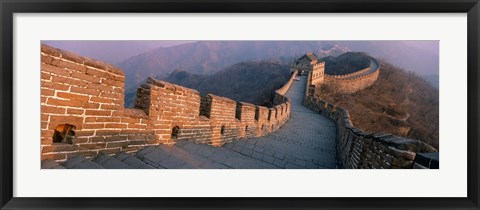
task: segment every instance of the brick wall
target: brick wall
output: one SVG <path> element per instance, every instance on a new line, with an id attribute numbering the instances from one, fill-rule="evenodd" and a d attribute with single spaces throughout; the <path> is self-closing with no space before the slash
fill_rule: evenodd
<path id="1" fill-rule="evenodd" d="M 360 75 L 356 72 L 348 75 L 349 76 L 341 75 L 326 75 L 324 80 L 326 84 L 331 86 L 338 91 L 346 93 L 354 93 L 360 90 L 362 90 L 374 84 L 378 78 L 380 69 L 378 68 L 372 72 L 368 74 Z M 366 70 L 370 71 L 370 67 L 360 71 L 364 71 Z"/>
<path id="2" fill-rule="evenodd" d="M 372 69 L 369 67 L 363 69 L 349 74 L 339 75 L 332 75 L 324 74 L 325 63 L 324 62 L 313 64 L 308 70 L 308 77 L 309 84 L 312 86 L 309 91 L 307 87 L 307 93 L 316 86 L 322 84 L 326 84 L 332 86 L 336 91 L 346 93 L 354 93 L 360 90 L 362 90 L 374 84 L 378 78 L 380 70 L 378 63 L 375 59 L 371 58 L 371 62 L 375 62 L 377 67 L 376 69 Z M 293 65 L 292 66 L 293 71 L 294 69 L 299 66 Z M 300 67 L 299 67 L 298 70 L 305 69 Z"/>
<path id="3" fill-rule="evenodd" d="M 320 84 L 324 82 L 325 74 L 324 76 L 325 68 L 325 62 L 321 62 L 313 65 L 311 77 L 311 83 L 315 85 Z"/>
<path id="4" fill-rule="evenodd" d="M 276 107 L 270 108 L 242 102 L 237 102 L 230 99 L 210 94 L 201 97 L 198 91 L 151 78 L 137 90 L 137 97 L 135 103 L 135 109 L 124 108 L 124 85 L 125 77 L 123 71 L 117 67 L 45 45 L 41 45 L 41 146 L 42 160 L 49 159 L 63 161 L 77 155 L 92 157 L 100 153 L 113 154 L 121 151 L 128 152 L 134 152 L 143 147 L 161 144 L 173 144 L 177 141 L 186 140 L 218 146 L 235 139 L 265 135 L 278 129 L 290 116 L 290 101 L 284 95 L 291 85 L 294 75 L 290 79 L 285 86 L 275 92 Z M 76 137 L 73 144 L 53 143 L 52 138 L 55 127 L 61 124 L 71 124 L 76 126 Z M 172 135 L 173 128 L 178 128 L 178 135 Z"/>
<path id="5" fill-rule="evenodd" d="M 294 70 L 291 74 L 290 78 L 289 79 L 286 84 L 285 84 L 280 88 L 275 91 L 274 96 L 274 104 L 279 104 L 284 103 L 289 101 L 289 99 L 288 98 L 284 96 L 290 88 L 292 83 L 298 72 L 298 70 Z"/>
<path id="6" fill-rule="evenodd" d="M 243 102 L 237 102 L 228 98 L 218 96 L 211 94 L 201 97 L 198 91 L 163 81 L 159 81 L 152 78 L 147 78 L 147 84 L 142 86 L 138 92 L 137 102 L 135 108 L 144 110 L 148 115 L 150 119 L 150 129 L 154 131 L 159 144 L 171 144 L 178 140 L 187 140 L 219 146 L 227 142 L 244 137 L 262 136 L 277 129 L 288 119 L 289 111 L 287 108 L 290 103 L 288 99 L 284 102 L 272 108 L 263 107 Z M 174 127 L 178 127 L 180 131 L 176 139 L 172 138 L 171 134 Z"/>
<path id="7" fill-rule="evenodd" d="M 365 132 L 353 126 L 349 114 L 347 110 L 306 94 L 303 104 L 312 110 L 321 114 L 335 121 L 337 125 L 337 157 L 340 167 L 356 169 L 361 168 L 389 168 L 393 169 L 400 168 L 413 168 L 417 169 L 428 168 L 439 168 L 438 155 L 438 151 L 433 147 L 420 141 L 407 139 L 389 134 Z M 311 85 L 307 83 L 307 89 Z"/>
<path id="8" fill-rule="evenodd" d="M 122 151 L 134 151 L 143 146 L 150 145 L 155 143 L 154 133 L 147 129 L 149 122 L 148 116 L 142 110 L 124 109 L 124 84 L 125 76 L 121 70 L 108 64 L 96 61 L 61 50 L 42 45 L 41 50 L 41 138 L 42 160 L 47 159 L 64 160 L 72 156 L 80 154 L 87 156 L 94 156 L 100 152 L 110 154 Z M 53 144 L 52 138 L 56 125 L 67 123 L 76 126 L 76 137 L 73 144 Z"/>

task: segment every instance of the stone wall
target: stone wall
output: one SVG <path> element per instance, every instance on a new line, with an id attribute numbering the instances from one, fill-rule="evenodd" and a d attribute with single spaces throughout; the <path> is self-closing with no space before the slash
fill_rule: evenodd
<path id="1" fill-rule="evenodd" d="M 173 144 L 177 141 L 186 140 L 218 146 L 233 140 L 245 137 L 262 136 L 274 131 L 287 121 L 290 115 L 290 101 L 284 95 L 291 85 L 294 74 L 284 86 L 275 92 L 276 105 L 272 108 L 234 101 L 230 99 L 210 94 L 201 97 L 198 91 L 151 78 L 137 90 L 137 96 L 134 109 L 124 108 L 124 85 L 125 77 L 122 70 L 105 63 L 93 60 L 42 44 L 41 51 L 41 148 L 42 160 L 50 159 L 59 161 L 63 161 L 77 155 L 92 157 L 100 153 L 113 154 L 121 151 L 126 152 L 135 152 L 143 147 L 161 144 Z M 52 138 L 55 127 L 61 124 L 71 124 L 76 126 L 76 135 L 73 144 L 59 143 L 53 143 Z"/>
<path id="2" fill-rule="evenodd" d="M 151 145 L 155 143 L 154 133 L 147 129 L 149 122 L 147 115 L 141 110 L 124 109 L 124 84 L 125 76 L 121 70 L 110 65 L 86 58 L 61 50 L 42 45 L 41 50 L 41 138 L 42 160 L 47 159 L 64 160 L 70 156 L 81 154 L 87 156 L 92 156 L 100 152 L 109 154 L 121 151 L 127 151 L 137 150 L 139 146 Z M 73 144 L 53 144 L 52 139 L 55 127 L 60 124 L 71 124 L 76 126 L 76 137 Z"/>
<path id="3" fill-rule="evenodd" d="M 387 168 L 391 169 L 410 168 L 418 169 L 429 168 L 439 168 L 438 156 L 439 154 L 435 148 L 420 141 L 403 138 L 389 134 L 365 132 L 353 126 L 349 115 L 348 110 L 336 106 L 320 99 L 313 97 L 314 93 L 306 93 L 303 104 L 312 110 L 321 114 L 335 121 L 337 126 L 337 155 L 338 163 L 341 168 L 358 169 L 365 168 L 380 169 Z M 307 90 L 310 85 L 307 83 Z"/>
<path id="4" fill-rule="evenodd" d="M 280 104 L 289 101 L 289 99 L 288 98 L 284 96 L 290 88 L 292 83 L 297 74 L 297 70 L 293 70 L 295 71 L 291 72 L 291 75 L 288 81 L 280 88 L 275 91 L 274 96 L 274 104 Z"/>
<path id="5" fill-rule="evenodd" d="M 354 93 L 358 91 L 362 90 L 374 84 L 378 78 L 380 70 L 378 63 L 375 59 L 371 58 L 371 62 L 375 62 L 377 69 L 372 69 L 369 67 L 363 69 L 352 73 L 341 75 L 332 75 L 324 74 L 325 62 L 316 63 L 311 66 L 306 70 L 304 66 L 300 66 L 292 64 L 291 70 L 296 70 L 294 69 L 302 70 L 302 69 L 309 73 L 309 79 L 310 85 L 317 86 L 323 84 L 329 85 L 334 89 L 339 92 L 346 93 Z"/>
<path id="6" fill-rule="evenodd" d="M 325 84 L 330 85 L 338 91 L 345 93 L 354 93 L 358 91 L 362 90 L 374 84 L 378 78 L 380 70 L 379 68 L 370 73 L 366 73 L 371 70 L 369 66 L 368 68 L 360 70 L 360 71 L 349 74 L 343 75 L 325 75 Z"/>
<path id="7" fill-rule="evenodd" d="M 358 71 L 356 71 L 352 73 L 340 75 L 328 75 L 328 77 L 333 78 L 344 79 L 348 79 L 354 77 L 352 76 L 357 76 L 361 74 L 364 74 L 370 71 L 371 69 L 371 67 L 367 67 L 367 68 L 362 69 Z"/>

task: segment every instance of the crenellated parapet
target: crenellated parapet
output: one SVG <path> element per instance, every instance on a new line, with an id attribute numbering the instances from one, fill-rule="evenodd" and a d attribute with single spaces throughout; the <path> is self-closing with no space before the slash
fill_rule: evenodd
<path id="1" fill-rule="evenodd" d="M 329 85 L 337 91 L 345 93 L 354 93 L 364 89 L 371 86 L 375 83 L 378 78 L 380 71 L 379 65 L 376 60 L 372 59 L 371 62 L 371 66 L 366 68 L 349 74 L 339 75 L 325 75 L 325 84 Z"/>
<path id="2" fill-rule="evenodd" d="M 371 67 L 368 67 L 366 68 L 352 73 L 340 75 L 326 75 L 326 77 L 334 79 L 350 80 L 355 78 L 355 76 L 364 76 L 371 71 Z"/>
<path id="3" fill-rule="evenodd" d="M 312 67 L 310 65 L 302 64 L 292 64 L 291 67 L 292 69 L 299 70 L 303 70 L 308 71 L 312 70 Z"/>
<path id="4" fill-rule="evenodd" d="M 311 83 L 307 82 L 306 87 L 306 91 L 303 104 L 312 110 L 325 116 L 336 122 L 337 126 L 337 155 L 338 163 L 341 168 L 350 168 L 354 169 L 367 168 L 389 168 L 393 169 L 400 168 L 412 168 L 416 169 L 433 168 L 439 168 L 439 153 L 434 147 L 417 140 L 408 139 L 396 136 L 390 134 L 366 132 L 353 126 L 348 110 L 334 105 L 315 97 L 314 96 Z"/>
<path id="5" fill-rule="evenodd" d="M 291 71 L 296 71 L 305 72 L 300 75 L 311 74 L 308 81 L 311 85 L 315 86 L 319 86 L 325 84 L 333 87 L 336 91 L 344 93 L 354 93 L 360 90 L 362 90 L 374 84 L 378 78 L 380 70 L 378 62 L 374 58 L 370 58 L 371 64 L 369 67 L 356 71 L 352 73 L 340 75 L 333 75 L 325 74 L 325 62 L 320 62 L 317 57 L 313 53 L 309 52 L 297 60 L 292 63 L 291 67 Z"/>
<path id="6" fill-rule="evenodd" d="M 315 69 L 324 68 L 325 66 L 325 62 L 315 62 L 313 65 L 313 69 Z"/>
<path id="7" fill-rule="evenodd" d="M 77 155 L 82 155 L 86 157 L 94 157 L 100 153 L 111 154 L 123 151 L 128 153 L 135 152 L 144 147 L 162 144 L 174 144 L 178 141 L 191 141 L 219 146 L 236 139 L 266 135 L 276 130 L 287 121 L 290 115 L 290 100 L 284 95 L 291 86 L 295 74 L 293 74 L 286 84 L 275 92 L 275 106 L 270 108 L 237 101 L 211 94 L 202 97 L 198 91 L 152 78 L 148 78 L 146 82 L 137 89 L 137 96 L 134 109 L 124 108 L 124 85 L 125 77 L 123 71 L 116 67 L 42 44 L 41 53 L 41 70 L 42 74 L 41 99 L 41 134 L 42 160 L 50 159 L 59 161 L 63 161 Z M 57 126 L 66 124 L 75 126 L 75 137 L 72 143 L 53 143 L 52 137 Z"/>
<path id="8" fill-rule="evenodd" d="M 290 77 L 288 81 L 280 88 L 275 91 L 274 98 L 274 104 L 278 104 L 285 103 L 290 101 L 285 95 L 290 88 L 296 75 L 297 75 L 297 71 L 293 71 L 295 72 L 292 72 Z"/>

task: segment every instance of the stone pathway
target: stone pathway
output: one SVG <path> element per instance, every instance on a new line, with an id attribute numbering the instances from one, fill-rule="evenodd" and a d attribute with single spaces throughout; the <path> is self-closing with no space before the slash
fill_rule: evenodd
<path id="1" fill-rule="evenodd" d="M 135 154 L 131 155 L 120 153 L 113 156 L 100 155 L 91 160 L 80 157 L 76 157 L 60 165 L 50 161 L 42 162 L 42 168 L 79 168 L 138 169 L 168 168 L 183 169 L 193 168 L 212 169 L 232 168 L 239 169 L 256 169 L 293 168 L 304 169 L 327 168 L 336 168 L 336 128 L 334 122 L 327 118 L 314 112 L 302 105 L 307 77 L 299 77 L 299 81 L 294 80 L 290 89 L 286 95 L 291 101 L 291 115 L 289 120 L 275 132 L 263 137 L 236 140 L 221 147 L 215 147 L 203 144 L 197 144 L 190 142 L 178 142 L 173 146 L 160 145 L 160 146 L 144 148 Z"/>
<path id="2" fill-rule="evenodd" d="M 280 168 L 336 168 L 336 128 L 334 122 L 327 118 L 319 114 L 314 112 L 302 105 L 307 77 L 299 77 L 300 81 L 295 81 L 286 95 L 291 101 L 291 115 L 289 120 L 280 128 L 275 132 L 263 137 L 255 138 L 251 138 L 247 140 L 237 140 L 222 147 L 235 151 L 262 162 L 271 164 Z"/>

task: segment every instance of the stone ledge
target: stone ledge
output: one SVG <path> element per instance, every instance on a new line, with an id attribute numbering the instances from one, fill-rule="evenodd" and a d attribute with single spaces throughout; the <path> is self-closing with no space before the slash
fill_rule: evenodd
<path id="1" fill-rule="evenodd" d="M 200 95 L 199 91 L 189 88 L 174 84 L 165 81 L 159 80 L 158 80 L 152 77 L 148 77 L 146 83 L 157 87 L 166 89 L 174 91 L 184 91 L 188 93 L 196 95 Z"/>
<path id="2" fill-rule="evenodd" d="M 55 57 L 59 57 L 66 60 L 76 63 L 95 68 L 104 70 L 108 72 L 124 76 L 124 71 L 119 68 L 104 62 L 97 61 L 90 58 L 85 57 L 63 50 L 49 46 L 45 44 L 41 44 L 41 52 Z"/>
<path id="3" fill-rule="evenodd" d="M 210 93 L 208 93 L 207 96 L 208 97 L 212 99 L 228 103 L 236 104 L 237 102 L 232 99 L 220 96 L 215 95 Z"/>
<path id="4" fill-rule="evenodd" d="M 244 102 L 238 102 L 238 105 L 239 103 L 242 107 L 246 106 L 245 107 L 255 108 L 257 106 L 255 105 L 250 103 Z"/>
<path id="5" fill-rule="evenodd" d="M 129 117 L 142 118 L 147 119 L 148 117 L 144 110 L 139 109 L 125 108 L 124 111 L 124 115 L 122 116 Z"/>

